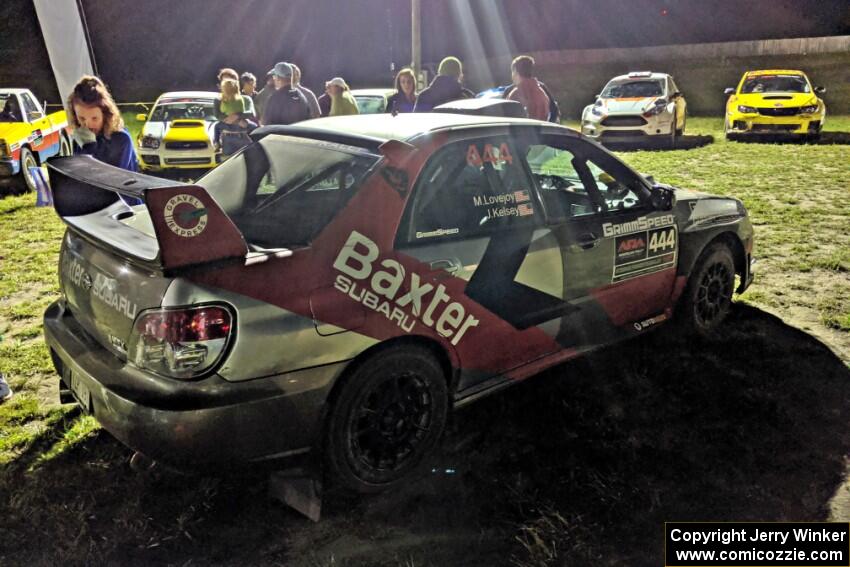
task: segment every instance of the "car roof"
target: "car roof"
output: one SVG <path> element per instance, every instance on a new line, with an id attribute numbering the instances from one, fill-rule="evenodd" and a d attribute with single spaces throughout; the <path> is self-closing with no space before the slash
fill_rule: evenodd
<path id="1" fill-rule="evenodd" d="M 410 141 L 423 135 L 439 131 L 478 127 L 523 126 L 556 128 L 564 132 L 578 136 L 578 132 L 562 126 L 524 118 L 514 118 L 431 112 L 433 113 L 400 113 L 395 116 L 388 114 L 355 115 L 320 118 L 301 122 L 288 126 L 268 126 L 259 128 L 251 134 L 256 138 L 269 134 L 299 135 L 343 143 L 368 147 L 374 150 L 382 143 L 391 140 Z"/>
<path id="2" fill-rule="evenodd" d="M 631 73 L 613 77 L 609 82 L 621 80 L 662 80 L 670 76 L 666 73 L 650 72 L 629 72 Z"/>
<path id="3" fill-rule="evenodd" d="M 212 99 L 219 96 L 219 92 L 209 91 L 175 91 L 173 92 L 167 92 L 162 94 L 158 97 L 157 102 L 167 99 L 180 98 Z"/>
<path id="4" fill-rule="evenodd" d="M 775 75 L 780 74 L 789 75 L 798 75 L 805 76 L 804 72 L 797 70 L 775 70 L 761 70 L 749 71 L 744 75 L 748 76 Z"/>
<path id="5" fill-rule="evenodd" d="M 389 96 L 394 94 L 395 90 L 391 88 L 366 88 L 362 89 L 355 89 L 350 91 L 353 96 Z"/>

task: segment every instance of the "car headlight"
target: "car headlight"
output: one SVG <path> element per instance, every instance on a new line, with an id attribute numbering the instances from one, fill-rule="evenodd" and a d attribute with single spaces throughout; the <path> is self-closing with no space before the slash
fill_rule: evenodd
<path id="1" fill-rule="evenodd" d="M 645 117 L 657 115 L 664 111 L 667 105 L 668 101 L 664 99 L 660 99 L 655 101 L 652 105 L 645 109 L 644 114 Z"/>
<path id="2" fill-rule="evenodd" d="M 594 105 L 591 110 L 591 113 L 596 116 L 604 116 L 605 114 L 603 107 L 600 105 Z"/>
<path id="3" fill-rule="evenodd" d="M 150 149 L 155 149 L 159 148 L 161 142 L 159 139 L 149 135 L 148 135 L 141 138 L 140 143 L 140 147 Z"/>
<path id="4" fill-rule="evenodd" d="M 806 114 L 810 114 L 815 113 L 818 111 L 819 107 L 818 105 L 811 105 L 807 106 L 804 106 L 800 108 L 801 113 Z"/>
<path id="5" fill-rule="evenodd" d="M 743 105 L 739 105 L 737 110 L 741 113 L 748 114 L 754 114 L 758 112 L 758 110 L 754 107 Z"/>

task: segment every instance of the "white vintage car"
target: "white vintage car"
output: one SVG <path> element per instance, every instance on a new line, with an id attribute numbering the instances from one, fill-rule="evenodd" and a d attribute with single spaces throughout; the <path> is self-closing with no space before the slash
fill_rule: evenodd
<path id="1" fill-rule="evenodd" d="M 582 114 L 581 130 L 583 134 L 601 142 L 636 142 L 650 138 L 667 138 L 673 146 L 677 136 L 682 135 L 685 129 L 687 108 L 685 99 L 670 75 L 661 73 L 643 72 L 633 72 L 626 75 L 618 76 L 610 80 L 598 96 L 594 104 L 586 106 Z"/>
<path id="2" fill-rule="evenodd" d="M 136 119 L 145 122 L 137 141 L 139 165 L 143 171 L 157 171 L 193 168 L 213 168 L 221 161 L 220 154 L 216 154 L 213 142 L 213 130 L 216 120 L 214 105 L 218 93 L 199 91 L 164 92 L 157 100 L 149 115 L 139 114 Z"/>

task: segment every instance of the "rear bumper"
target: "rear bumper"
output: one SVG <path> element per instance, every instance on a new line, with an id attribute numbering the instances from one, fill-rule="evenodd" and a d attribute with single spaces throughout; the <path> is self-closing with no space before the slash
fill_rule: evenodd
<path id="1" fill-rule="evenodd" d="M 208 463 L 240 463 L 290 457 L 308 452 L 320 434 L 327 396 L 333 383 L 345 367 L 345 362 L 242 382 L 229 382 L 215 374 L 196 381 L 183 381 L 161 377 L 138 369 L 121 361 L 86 334 L 61 302 L 50 304 L 44 315 L 45 338 L 64 388 L 70 389 L 70 375 L 90 393 L 89 410 L 105 429 L 127 446 L 157 460 L 180 466 Z"/>

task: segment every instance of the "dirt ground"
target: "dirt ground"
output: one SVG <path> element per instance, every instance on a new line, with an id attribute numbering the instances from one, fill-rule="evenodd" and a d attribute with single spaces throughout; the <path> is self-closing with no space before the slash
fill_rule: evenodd
<path id="1" fill-rule="evenodd" d="M 580 361 L 559 366 L 455 414 L 438 456 L 406 488 L 361 499 L 333 493 L 326 495 L 322 521 L 316 525 L 269 497 L 266 474 L 182 475 L 164 471 L 136 475 L 125 464 L 130 452 L 102 431 L 48 462 L 34 462 L 44 447 L 37 442 L 15 463 L 0 490 L 13 495 L 16 481 L 43 484 L 39 503 L 0 498 L 0 563 L 5 565 L 94 564 L 354 565 L 661 565 L 663 521 L 735 520 L 744 521 L 819 520 L 830 514 L 830 501 L 847 497 L 836 493 L 847 465 L 843 456 L 850 452 L 850 369 L 822 343 L 761 310 L 737 303 L 722 338 L 708 343 L 685 341 L 668 328 Z"/>

